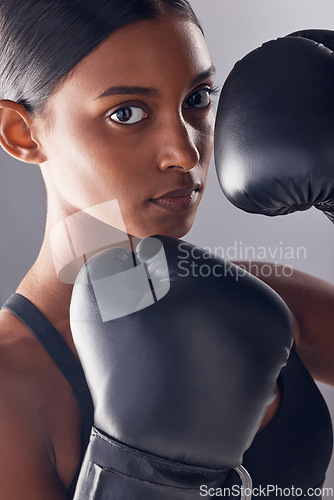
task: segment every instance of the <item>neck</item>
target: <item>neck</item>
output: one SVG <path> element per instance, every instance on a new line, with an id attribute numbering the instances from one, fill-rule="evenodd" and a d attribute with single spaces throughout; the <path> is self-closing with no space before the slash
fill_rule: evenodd
<path id="1" fill-rule="evenodd" d="M 73 285 L 62 282 L 58 278 L 54 264 L 50 241 L 50 233 L 48 223 L 47 224 L 44 239 L 40 252 L 35 263 L 19 285 L 17 292 L 29 299 L 56 328 L 70 347 L 75 351 L 70 330 L 69 309 Z"/>
<path id="2" fill-rule="evenodd" d="M 109 220 L 115 220 L 110 215 L 110 209 L 106 214 L 104 208 L 97 213 L 92 214 L 84 212 L 78 212 L 78 217 L 69 222 L 67 218 L 69 214 L 63 212 L 58 205 L 56 210 L 49 205 L 44 240 L 38 258 L 19 286 L 17 292 L 29 299 L 56 328 L 71 348 L 75 351 L 70 328 L 69 311 L 74 282 L 78 272 L 87 259 L 104 248 L 115 245 L 132 249 L 136 239 L 126 233 L 110 225 Z"/>

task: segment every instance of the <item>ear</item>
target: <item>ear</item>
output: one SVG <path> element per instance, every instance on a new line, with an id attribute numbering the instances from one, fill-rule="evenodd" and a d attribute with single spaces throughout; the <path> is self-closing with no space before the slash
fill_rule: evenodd
<path id="1" fill-rule="evenodd" d="M 40 164 L 45 162 L 46 158 L 38 141 L 34 138 L 33 129 L 33 120 L 28 114 L 24 106 L 15 102 L 8 100 L 0 100 L 0 144 L 5 151 L 18 160 L 29 163 Z"/>

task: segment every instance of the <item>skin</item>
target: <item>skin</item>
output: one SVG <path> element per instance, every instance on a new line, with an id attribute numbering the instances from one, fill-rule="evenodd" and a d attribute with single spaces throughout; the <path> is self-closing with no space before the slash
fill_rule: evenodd
<path id="1" fill-rule="evenodd" d="M 208 167 L 213 147 L 214 114 L 207 89 L 213 86 L 212 64 L 204 38 L 199 29 L 189 21 L 167 16 L 164 20 L 134 23 L 112 34 L 105 42 L 78 65 L 64 83 L 49 99 L 43 116 L 30 117 L 22 106 L 8 101 L 1 101 L 0 128 L 0 143 L 8 153 L 23 161 L 40 164 L 48 195 L 47 218 L 45 236 L 39 256 L 17 291 L 31 300 L 54 325 L 75 354 L 69 324 L 69 307 L 72 285 L 59 281 L 53 264 L 50 232 L 57 224 L 76 212 L 117 198 L 128 234 L 140 237 L 158 233 L 180 238 L 190 230 L 205 186 Z M 14 499 L 62 499 L 74 476 L 80 459 L 80 416 L 77 403 L 65 379 L 31 333 L 7 310 L 0 313 L 1 338 L 0 423 L 8 430 L 2 443 L 4 452 L 0 456 L 1 486 L 4 497 Z M 198 187 L 195 203 L 187 209 L 173 212 L 155 204 L 152 200 L 168 192 L 193 186 Z M 155 89 L 155 95 L 110 95 L 98 98 L 111 86 L 133 86 Z M 109 116 L 123 106 L 137 106 L 133 111 L 138 122 L 130 125 L 113 122 Z M 190 96 L 202 102 L 200 107 L 189 106 Z"/>
<path id="2" fill-rule="evenodd" d="M 50 231 L 69 216 L 89 207 L 117 199 L 128 233 L 141 238 L 151 234 L 163 234 L 181 238 L 191 228 L 205 185 L 208 167 L 213 147 L 214 115 L 206 89 L 213 85 L 213 76 L 202 74 L 210 70 L 212 64 L 204 38 L 197 27 L 181 18 L 166 16 L 163 20 L 134 23 L 113 33 L 103 44 L 80 63 L 49 99 L 43 116 L 28 116 L 23 106 L 7 101 L 0 101 L 0 143 L 9 154 L 24 162 L 40 164 L 48 195 L 47 220 L 44 239 L 39 256 L 17 291 L 33 302 L 57 329 L 75 354 L 69 323 L 69 308 L 72 286 L 59 280 L 54 267 L 50 242 Z M 43 348 L 26 327 L 5 309 L 0 314 L 0 424 L 2 428 L 2 451 L 0 457 L 1 487 L 3 498 L 34 500 L 62 500 L 71 483 L 80 459 L 80 416 L 77 403 L 68 384 Z M 315 315 L 311 319 L 309 304 L 314 303 L 316 283 L 319 297 L 325 296 L 324 315 L 333 315 L 329 303 L 334 298 L 333 287 L 309 277 L 304 289 L 305 280 L 298 271 L 289 283 L 264 277 L 260 269 L 257 274 L 275 288 L 287 301 L 295 316 L 295 332 L 302 352 L 316 361 L 308 364 L 319 378 L 334 381 L 333 374 L 322 354 L 328 348 L 334 350 L 328 326 L 322 325 L 324 342 L 322 349 L 318 349 L 311 333 Z M 194 204 L 187 209 L 174 212 L 157 205 L 153 200 L 167 192 L 195 185 L 199 187 Z M 99 98 L 111 85 L 153 88 L 156 94 L 110 95 Z M 123 106 L 132 107 L 139 122 L 129 125 L 113 122 L 110 116 Z M 269 423 L 279 405 L 279 395 L 266 413 L 261 429 Z M 189 97 L 199 94 L 206 107 L 189 106 Z M 304 291 L 299 302 L 294 286 Z M 323 302 L 318 298 L 319 308 Z"/>

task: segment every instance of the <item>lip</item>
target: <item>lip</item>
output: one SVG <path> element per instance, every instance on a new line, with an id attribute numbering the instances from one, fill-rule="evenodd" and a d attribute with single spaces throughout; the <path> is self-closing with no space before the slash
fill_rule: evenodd
<path id="1" fill-rule="evenodd" d="M 198 198 L 199 192 L 202 187 L 198 184 L 194 184 L 193 186 L 186 188 L 182 188 L 169 191 L 156 198 L 152 198 L 150 201 L 161 208 L 171 212 L 178 213 L 183 212 L 192 208 L 196 202 Z"/>

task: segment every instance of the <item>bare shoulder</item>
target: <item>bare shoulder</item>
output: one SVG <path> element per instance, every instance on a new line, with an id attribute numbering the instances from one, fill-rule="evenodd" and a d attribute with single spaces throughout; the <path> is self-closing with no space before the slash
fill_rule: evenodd
<path id="1" fill-rule="evenodd" d="M 17 499 L 65 499 L 64 494 L 74 476 L 80 452 L 79 430 L 80 426 L 77 405 L 70 388 L 63 376 L 39 342 L 27 328 L 9 312 L 2 310 L 0 314 L 0 414 L 1 436 L 0 469 L 2 495 L 6 498 Z"/>

